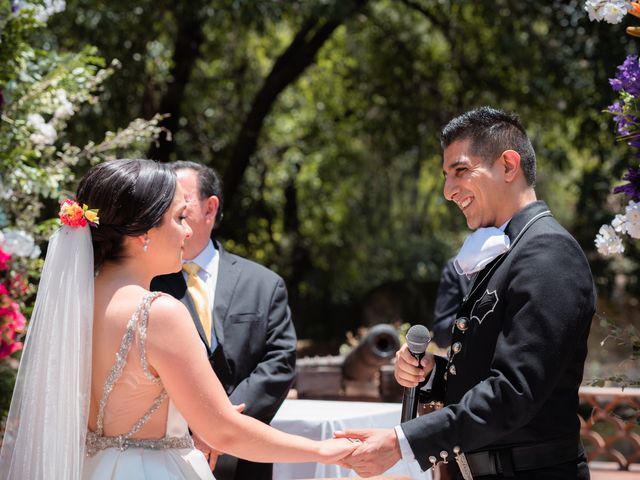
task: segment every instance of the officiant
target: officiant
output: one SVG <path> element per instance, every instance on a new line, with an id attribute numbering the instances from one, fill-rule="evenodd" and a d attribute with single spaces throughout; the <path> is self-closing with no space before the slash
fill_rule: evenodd
<path id="1" fill-rule="evenodd" d="M 152 289 L 166 292 L 181 300 L 190 311 L 207 352 L 213 368 L 234 405 L 244 405 L 244 413 L 269 424 L 284 400 L 295 377 L 296 336 L 289 309 L 287 292 L 283 279 L 263 266 L 227 252 L 217 240 L 210 238 L 222 219 L 223 204 L 222 183 L 214 169 L 194 162 L 179 161 L 172 164 L 187 199 L 186 220 L 193 231 L 192 236 L 184 242 L 183 272 L 157 277 L 151 285 Z M 217 452 L 211 451 L 211 464 L 216 464 L 215 475 L 218 480 L 270 480 L 272 476 L 272 464 L 250 462 L 225 455 L 217 458 Z M 205 452 L 207 448 L 196 440 L 196 445 Z"/>
<path id="2" fill-rule="evenodd" d="M 531 143 L 517 116 L 484 106 L 455 118 L 442 130 L 444 196 L 460 208 L 472 233 L 453 263 L 458 273 L 472 278 L 470 289 L 456 315 L 448 358 L 425 356 L 422 371 L 404 346 L 398 353 L 394 375 L 402 386 L 426 385 L 427 376 L 433 376 L 432 389 L 424 394 L 425 401 L 442 402 L 443 408 L 401 424 L 393 430 L 366 430 L 345 432 L 349 435 L 365 441 L 347 462 L 363 476 L 383 471 L 401 458 L 415 458 L 423 469 L 433 467 L 453 478 L 582 479 L 590 478 L 579 436 L 578 396 L 587 350 L 587 339 L 595 306 L 594 286 L 588 263 L 577 242 L 554 218 L 548 206 L 535 195 L 536 157 Z"/>

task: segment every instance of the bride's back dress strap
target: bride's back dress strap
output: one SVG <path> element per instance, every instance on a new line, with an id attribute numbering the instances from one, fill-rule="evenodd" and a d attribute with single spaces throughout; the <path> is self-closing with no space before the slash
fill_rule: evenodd
<path id="1" fill-rule="evenodd" d="M 86 443 L 86 452 L 88 456 L 94 455 L 101 450 L 109 448 L 116 448 L 123 451 L 129 448 L 142 448 L 156 450 L 174 448 L 193 448 L 192 438 L 187 434 L 180 437 L 167 437 L 155 439 L 132 438 L 142 428 L 159 408 L 167 396 L 167 391 L 163 388 L 143 416 L 135 422 L 127 433 L 115 436 L 104 436 L 104 427 L 105 409 L 110 396 L 117 382 L 121 377 L 137 332 L 141 366 L 146 379 L 155 384 L 161 384 L 161 379 L 150 372 L 146 355 L 146 338 L 149 313 L 152 302 L 162 294 L 158 292 L 150 292 L 144 296 L 128 323 L 118 351 L 116 355 L 116 360 L 105 381 L 101 398 L 99 402 L 96 426 L 95 432 L 88 431 Z"/>

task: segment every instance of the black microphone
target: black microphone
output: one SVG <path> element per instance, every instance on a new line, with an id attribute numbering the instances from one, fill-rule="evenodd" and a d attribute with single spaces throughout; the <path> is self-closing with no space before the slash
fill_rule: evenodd
<path id="1" fill-rule="evenodd" d="M 422 325 L 414 325 L 407 331 L 406 340 L 409 352 L 420 362 L 426 351 L 427 346 L 431 339 L 428 329 Z M 418 386 L 404 389 L 401 418 L 401 423 L 410 420 L 417 416 L 418 398 Z"/>

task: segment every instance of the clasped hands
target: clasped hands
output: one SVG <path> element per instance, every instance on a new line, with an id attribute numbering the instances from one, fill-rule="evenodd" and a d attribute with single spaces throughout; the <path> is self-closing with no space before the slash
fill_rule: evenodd
<path id="1" fill-rule="evenodd" d="M 359 443 L 357 447 L 348 455 L 340 460 L 338 464 L 344 467 L 352 469 L 362 477 L 368 477 L 381 474 L 393 466 L 402 457 L 399 442 L 394 429 L 356 429 L 352 430 L 334 432 L 334 438 L 347 438 Z M 418 360 L 409 353 L 406 344 L 396 354 L 396 362 L 394 370 L 394 375 L 399 384 L 405 387 L 414 387 L 425 380 L 426 375 L 430 373 L 434 365 L 433 355 L 428 354 L 421 359 L 421 369 L 418 364 Z"/>

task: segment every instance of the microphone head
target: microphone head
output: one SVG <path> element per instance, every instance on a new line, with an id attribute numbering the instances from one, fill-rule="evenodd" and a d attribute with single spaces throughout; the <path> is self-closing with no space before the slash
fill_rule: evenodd
<path id="1" fill-rule="evenodd" d="M 425 326 L 421 325 L 413 325 L 408 331 L 406 335 L 406 341 L 410 352 L 415 355 L 421 355 L 425 353 L 428 343 L 432 340 L 428 330 Z"/>

